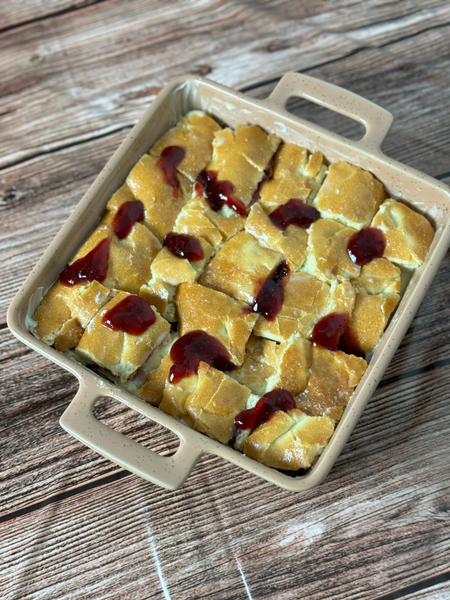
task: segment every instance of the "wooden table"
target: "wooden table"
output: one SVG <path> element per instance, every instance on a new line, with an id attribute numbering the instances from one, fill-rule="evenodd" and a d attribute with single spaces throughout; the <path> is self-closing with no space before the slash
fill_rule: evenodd
<path id="1" fill-rule="evenodd" d="M 3 276 L 0 284 L 2 496 L 0 598 L 54 599 L 245 599 L 450 599 L 450 443 L 450 255 L 446 258 L 394 360 L 330 475 L 319 488 L 302 494 L 287 493 L 213 456 L 204 456 L 182 489 L 170 493 L 137 478 L 84 447 L 59 428 L 58 420 L 77 390 L 75 378 L 16 341 L 6 328 L 5 313 L 14 294 L 117 146 L 164 84 L 177 74 L 198 73 L 259 98 L 267 96 L 285 71 L 301 71 L 352 90 L 391 111 L 396 119 L 384 146 L 385 153 L 450 184 L 450 91 L 450 6 L 447 0 L 366 1 L 224 0 L 183 1 L 141 0 L 25 0 L 0 3 L 0 238 Z M 102 421 L 164 454 L 175 446 L 173 435 L 118 404 L 105 400 L 96 410 Z M 295 112 L 352 138 L 361 134 L 356 123 L 298 100 L 290 108 Z"/>

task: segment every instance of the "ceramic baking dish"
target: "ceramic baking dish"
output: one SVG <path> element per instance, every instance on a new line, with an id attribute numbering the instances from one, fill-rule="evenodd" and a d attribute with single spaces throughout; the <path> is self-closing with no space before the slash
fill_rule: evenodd
<path id="1" fill-rule="evenodd" d="M 255 100 L 200 77 L 177 78 L 164 88 L 115 153 L 61 230 L 13 300 L 8 313 L 8 324 L 13 334 L 26 344 L 74 374 L 79 379 L 79 390 L 60 420 L 63 428 L 89 447 L 139 476 L 169 489 L 176 489 L 181 486 L 203 453 L 214 453 L 287 490 L 302 491 L 314 487 L 323 480 L 336 460 L 407 330 L 450 244 L 450 191 L 448 187 L 417 171 L 394 161 L 384 155 L 379 148 L 393 121 L 390 113 L 353 93 L 319 80 L 295 72 L 284 76 L 270 96 L 264 100 Z M 329 162 L 345 160 L 370 171 L 384 184 L 390 196 L 403 200 L 428 217 L 437 231 L 424 264 L 414 274 L 391 321 L 374 352 L 366 373 L 355 391 L 333 436 L 315 465 L 303 475 L 295 478 L 263 465 L 197 432 L 106 380 L 37 339 L 29 331 L 28 324 L 43 296 L 78 249 L 98 223 L 112 194 L 120 187 L 133 166 L 163 133 L 175 124 L 179 117 L 192 109 L 202 109 L 232 128 L 240 124 L 258 124 L 267 131 L 276 133 L 285 141 L 320 150 Z M 163 457 L 109 428 L 94 417 L 93 408 L 98 398 L 107 396 L 112 397 L 174 432 L 181 441 L 177 452 L 169 457 Z M 287 100 L 300 96 L 358 121 L 366 127 L 366 135 L 360 141 L 350 141 L 285 111 Z"/>

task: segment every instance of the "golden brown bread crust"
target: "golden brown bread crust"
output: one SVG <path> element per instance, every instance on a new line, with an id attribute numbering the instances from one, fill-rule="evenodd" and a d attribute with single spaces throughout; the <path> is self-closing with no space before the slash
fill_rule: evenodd
<path id="1" fill-rule="evenodd" d="M 135 198 L 143 202 L 145 211 L 145 218 L 144 223 L 157 239 L 162 243 L 166 234 L 172 230 L 179 213 L 192 193 L 192 185 L 183 174 L 178 173 L 179 186 L 178 198 L 174 197 L 174 190 L 165 180 L 163 172 L 156 165 L 158 158 L 147 154 L 143 156 L 133 168 L 126 180 L 128 187 L 132 192 Z"/>
<path id="2" fill-rule="evenodd" d="M 352 334 L 363 352 L 367 354 L 373 350 L 378 342 L 385 328 L 389 318 L 396 307 L 400 299 L 399 295 L 395 293 L 375 294 L 367 294 L 365 290 L 361 288 L 357 294 L 354 309 L 352 313 L 348 329 L 349 334 Z"/>
<path id="3" fill-rule="evenodd" d="M 372 174 L 356 166 L 343 162 L 338 162 L 330 165 L 328 174 L 313 203 L 316 208 L 321 212 L 322 217 L 337 220 L 348 226 L 359 229 L 364 225 L 368 226 L 385 197 L 384 187 Z"/>
<path id="4" fill-rule="evenodd" d="M 199 283 L 222 292 L 251 305 L 253 304 L 261 284 L 270 274 L 275 267 L 282 262 L 283 256 L 278 252 L 263 247 L 253 236 L 246 232 L 241 232 L 235 236 L 223 246 L 209 264 L 199 279 Z"/>
<path id="5" fill-rule="evenodd" d="M 113 331 L 102 324 L 103 315 L 130 295 L 125 292 L 120 292 L 105 305 L 96 315 L 89 324 L 78 344 L 75 351 L 89 363 L 94 363 L 108 370 L 122 381 L 129 380 L 144 363 L 155 349 L 168 337 L 170 330 L 170 324 L 166 321 L 155 311 L 156 321 L 142 335 L 133 335 L 120 331 Z"/>
<path id="6" fill-rule="evenodd" d="M 246 408 L 251 391 L 226 375 L 203 362 L 199 364 L 198 373 L 185 378 L 175 384 L 167 383 L 163 393 L 163 399 L 159 407 L 163 411 L 186 423 L 195 429 L 226 444 L 231 438 L 235 416 Z"/>
<path id="7" fill-rule="evenodd" d="M 206 168 L 211 159 L 213 150 L 212 144 L 215 132 L 221 129 L 220 125 L 213 119 L 201 111 L 191 111 L 185 116 L 181 117 L 176 126 L 167 131 L 153 146 L 150 151 L 150 154 L 159 157 L 162 151 L 169 146 L 178 146 L 183 148 L 186 153 L 185 157 L 176 169 L 191 181 L 195 181 L 199 173 Z"/>
<path id="8" fill-rule="evenodd" d="M 241 365 L 244 359 L 246 345 L 258 316 L 256 313 L 250 313 L 245 310 L 246 304 L 236 301 L 225 294 L 194 283 L 186 283 L 179 286 L 176 298 L 176 302 L 179 324 L 179 332 L 181 336 L 196 330 L 202 330 L 213 336 L 221 342 L 231 355 L 231 361 L 237 365 Z"/>
<path id="9" fill-rule="evenodd" d="M 352 261 L 347 250 L 348 243 L 350 239 L 357 231 L 332 219 L 320 219 L 312 224 L 309 230 L 307 259 L 303 269 L 320 279 L 324 281 L 331 281 L 335 279 L 341 280 L 359 277 L 360 267 Z"/>
<path id="10" fill-rule="evenodd" d="M 134 391 L 137 396 L 154 406 L 159 406 L 163 398 L 163 394 L 169 374 L 173 362 L 169 355 L 166 355 L 162 360 L 159 366 L 148 374 L 146 381 Z"/>
<path id="11" fill-rule="evenodd" d="M 218 212 L 213 211 L 207 204 L 203 197 L 197 196 L 188 201 L 178 216 L 173 230 L 177 233 L 185 234 L 204 239 L 213 247 L 216 249 L 233 236 L 244 229 L 245 219 L 239 216 L 229 208 L 225 206 Z"/>
<path id="12" fill-rule="evenodd" d="M 274 134 L 267 135 L 261 128 L 255 125 L 239 125 L 236 130 L 224 129 L 216 132 L 213 144 L 213 157 L 206 170 L 217 172 L 217 180 L 222 181 L 229 181 L 235 186 L 235 196 L 248 206 L 252 203 L 253 195 L 264 176 L 264 172 L 280 143 L 280 138 Z"/>
<path id="13" fill-rule="evenodd" d="M 298 198 L 310 202 L 314 196 L 326 173 L 326 167 L 323 161 L 323 155 L 319 152 L 315 152 L 310 156 L 305 148 L 292 144 L 287 143 L 281 145 L 275 157 L 272 179 L 263 184 L 260 194 L 260 201 L 265 210 L 270 211 L 287 202 L 292 198 Z"/>
<path id="14" fill-rule="evenodd" d="M 187 398 L 185 405 L 195 429 L 225 444 L 231 439 L 234 421 L 237 414 L 246 409 L 247 403 L 250 396 L 250 390 L 239 384 L 228 376 L 205 363 L 200 363 L 198 374 L 198 384 L 194 393 Z"/>
<path id="15" fill-rule="evenodd" d="M 110 289 L 117 289 L 138 295 L 141 286 L 148 283 L 151 278 L 151 264 L 161 248 L 160 242 L 148 229 L 139 223 L 134 224 L 129 234 L 126 238 L 119 240 L 113 230 L 114 213 L 107 212 L 99 225 L 89 237 L 69 263 L 69 265 L 90 253 L 103 239 L 111 238 L 109 253 L 107 276 L 101 284 Z"/>
<path id="16" fill-rule="evenodd" d="M 377 227 L 383 231 L 386 241 L 384 256 L 398 265 L 414 269 L 421 265 L 424 260 L 434 237 L 434 230 L 427 219 L 404 204 L 388 198 L 380 207 L 372 222 L 372 227 Z"/>
<path id="17" fill-rule="evenodd" d="M 89 322 L 100 308 L 106 303 L 109 298 L 113 295 L 111 291 L 96 281 L 71 287 L 67 287 L 57 281 L 44 297 L 33 317 L 35 324 L 32 331 L 36 336 L 49 345 L 55 344 L 57 350 L 64 352 L 76 346 Z"/>
<path id="18" fill-rule="evenodd" d="M 333 352 L 319 346 L 314 346 L 310 374 L 306 390 L 296 397 L 297 407 L 308 415 L 315 416 L 327 415 L 336 422 L 341 418 L 343 411 L 351 396 L 354 389 L 361 379 L 367 367 L 366 360 L 352 355 L 348 355 L 341 351 Z"/>
<path id="19" fill-rule="evenodd" d="M 308 241 L 308 232 L 304 229 L 290 224 L 285 231 L 278 228 L 273 224 L 261 205 L 257 203 L 251 209 L 245 224 L 245 230 L 252 235 L 264 246 L 270 249 L 280 252 L 286 258 L 291 271 L 297 270 L 302 266 L 305 261 Z"/>
<path id="20" fill-rule="evenodd" d="M 401 270 L 385 258 L 377 258 L 362 267 L 358 280 L 353 284 L 363 289 L 369 294 L 392 293 L 400 293 L 401 285 Z"/>
<path id="21" fill-rule="evenodd" d="M 281 310 L 273 321 L 269 321 L 262 316 L 259 317 L 253 331 L 257 335 L 280 342 L 289 340 L 295 333 L 303 337 L 309 337 L 315 324 L 323 317 L 330 313 L 351 313 L 355 298 L 355 293 L 351 283 L 347 281 L 326 283 L 307 273 L 301 272 L 291 273 L 290 278 L 285 287 L 283 305 Z"/>
<path id="22" fill-rule="evenodd" d="M 239 369 L 231 373 L 232 377 L 250 389 L 257 395 L 262 396 L 273 389 L 280 388 L 287 390 L 294 396 L 302 392 L 307 385 L 312 357 L 312 344 L 307 340 L 298 336 L 294 336 L 289 340 L 280 344 L 273 341 L 252 335 L 247 345 L 244 362 Z"/>
<path id="23" fill-rule="evenodd" d="M 155 305 L 162 316 L 170 322 L 175 322 L 177 318 L 175 303 L 175 296 L 179 285 L 183 283 L 195 282 L 202 272 L 204 267 L 209 261 L 214 252 L 213 248 L 207 241 L 202 238 L 197 238 L 202 247 L 204 258 L 200 260 L 191 262 L 187 259 L 177 257 L 170 252 L 167 247 L 163 247 L 152 262 L 151 269 L 152 277 L 148 284 L 141 287 L 139 294 L 147 300 L 150 304 Z"/>
<path id="24" fill-rule="evenodd" d="M 287 470 L 296 470 L 309 468 L 322 452 L 334 432 L 334 423 L 328 416 L 309 416 L 299 410 L 295 409 L 286 413 L 281 411 L 276 412 L 269 421 L 261 425 L 246 438 L 244 444 L 244 454 L 270 467 Z"/>

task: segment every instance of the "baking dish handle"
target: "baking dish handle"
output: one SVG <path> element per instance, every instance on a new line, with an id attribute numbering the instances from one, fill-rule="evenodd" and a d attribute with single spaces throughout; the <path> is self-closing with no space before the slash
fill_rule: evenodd
<path id="1" fill-rule="evenodd" d="M 364 125 L 366 129 L 366 133 L 362 139 L 352 143 L 378 151 L 393 122 L 393 116 L 386 110 L 366 99 L 354 93 L 327 82 L 316 79 L 300 73 L 291 72 L 283 76 L 267 100 L 278 108 L 285 109 L 289 99 L 298 96 L 355 120 Z"/>
<path id="2" fill-rule="evenodd" d="M 180 444 L 176 453 L 169 457 L 162 456 L 103 424 L 93 415 L 93 409 L 97 400 L 105 395 L 95 385 L 91 386 L 80 380 L 80 387 L 75 397 L 60 419 L 60 425 L 77 439 L 102 455 L 139 476 L 145 479 L 170 490 L 178 489 L 184 482 L 189 475 L 202 454 L 202 450 L 194 447 L 179 435 Z"/>

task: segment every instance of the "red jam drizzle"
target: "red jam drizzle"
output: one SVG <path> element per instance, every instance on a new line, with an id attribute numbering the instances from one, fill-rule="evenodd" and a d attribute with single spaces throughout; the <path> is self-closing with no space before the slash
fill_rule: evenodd
<path id="1" fill-rule="evenodd" d="M 385 251 L 386 241 L 383 232 L 377 228 L 364 227 L 350 238 L 347 248 L 348 253 L 352 261 L 359 266 L 364 266 L 374 259 L 382 257 Z"/>
<path id="2" fill-rule="evenodd" d="M 263 316 L 269 321 L 273 321 L 282 309 L 284 298 L 284 288 L 290 273 L 289 267 L 286 261 L 282 261 L 272 272 L 269 276 L 263 283 L 256 297 L 253 307 L 253 312 L 257 312 Z"/>
<path id="3" fill-rule="evenodd" d="M 135 336 L 142 335 L 156 320 L 155 313 L 145 299 L 135 295 L 129 295 L 104 314 L 102 320 L 102 324 L 109 329 L 113 331 L 121 331 Z"/>
<path id="4" fill-rule="evenodd" d="M 347 330 L 350 318 L 348 313 L 330 313 L 321 319 L 314 327 L 311 337 L 311 341 L 316 344 L 324 347 L 332 351 L 338 351 L 340 340 Z"/>
<path id="5" fill-rule="evenodd" d="M 130 233 L 135 223 L 143 221 L 145 216 L 144 209 L 144 204 L 139 200 L 127 202 L 121 205 L 116 214 L 113 223 L 114 234 L 121 240 L 127 237 Z"/>
<path id="6" fill-rule="evenodd" d="M 244 203 L 239 199 L 234 196 L 235 190 L 235 186 L 228 180 L 220 181 L 216 180 L 218 175 L 216 171 L 207 171 L 203 170 L 198 176 L 195 185 L 195 190 L 198 195 L 203 195 L 211 209 L 217 212 L 226 204 L 240 216 L 246 217 L 247 213 Z"/>
<path id="7" fill-rule="evenodd" d="M 319 211 L 313 207 L 306 204 L 300 199 L 296 198 L 292 198 L 286 203 L 275 209 L 269 216 L 272 223 L 278 228 L 285 231 L 289 225 L 293 225 L 306 229 L 313 223 L 319 219 L 320 215 Z"/>
<path id="8" fill-rule="evenodd" d="M 199 240 L 195 237 L 177 233 L 171 232 L 166 235 L 164 244 L 173 255 L 179 258 L 183 258 L 192 262 L 204 259 L 203 249 Z"/>
<path id="9" fill-rule="evenodd" d="M 62 284 L 69 287 L 82 283 L 87 283 L 96 280 L 99 282 L 103 282 L 107 275 L 111 238 L 105 238 L 92 250 L 86 255 L 65 268 L 60 275 L 59 279 Z"/>
<path id="10" fill-rule="evenodd" d="M 356 334 L 349 329 L 343 334 L 340 340 L 339 349 L 347 354 L 351 354 L 364 359 L 366 358 L 365 352 L 361 349 L 360 345 L 359 340 Z"/>
<path id="11" fill-rule="evenodd" d="M 222 343 L 214 337 L 201 330 L 188 332 L 174 343 L 171 349 L 170 355 L 174 363 L 170 370 L 168 379 L 170 383 L 177 383 L 183 378 L 189 376 L 198 372 L 199 363 L 204 362 L 217 369 L 223 371 L 230 371 L 238 368 L 230 360 L 231 356 Z"/>
<path id="12" fill-rule="evenodd" d="M 159 159 L 156 164 L 157 167 L 161 169 L 164 175 L 164 178 L 167 184 L 172 186 L 174 198 L 178 199 L 179 195 L 179 182 L 177 174 L 177 168 L 184 158 L 185 158 L 186 152 L 182 147 L 176 146 L 168 146 L 162 151 Z"/>
<path id="13" fill-rule="evenodd" d="M 295 400 L 290 392 L 281 388 L 277 388 L 262 397 L 253 408 L 242 411 L 235 417 L 233 434 L 230 442 L 232 446 L 240 432 L 244 430 L 250 430 L 252 431 L 264 423 L 268 422 L 275 413 L 280 410 L 286 412 L 296 408 Z"/>

